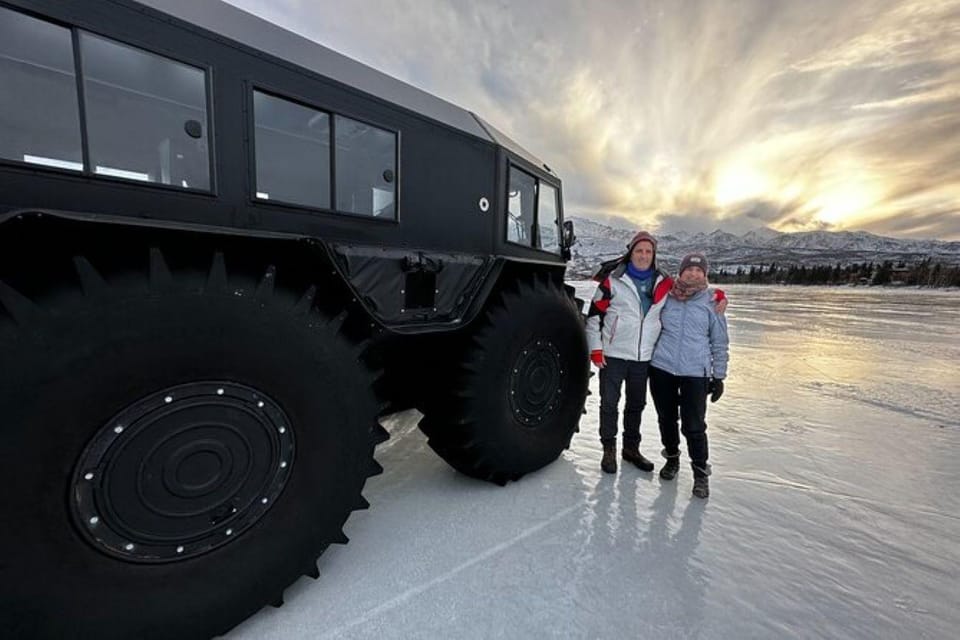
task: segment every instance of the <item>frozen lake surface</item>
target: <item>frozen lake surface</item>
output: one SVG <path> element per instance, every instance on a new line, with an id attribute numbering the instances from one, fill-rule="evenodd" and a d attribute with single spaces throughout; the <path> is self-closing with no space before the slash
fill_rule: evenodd
<path id="1" fill-rule="evenodd" d="M 685 458 L 678 481 L 667 483 L 629 466 L 613 476 L 600 473 L 596 386 L 570 450 L 550 466 L 502 489 L 458 475 L 433 453 L 416 427 L 416 412 L 394 415 L 385 424 L 393 437 L 376 451 L 385 473 L 369 480 L 365 494 L 372 508 L 354 514 L 346 524 L 349 545 L 332 547 L 320 560 L 321 580 L 302 579 L 289 589 L 282 609 L 265 609 L 229 634 L 232 640 L 316 638 L 784 638 L 957 638 L 960 620 L 960 293 L 887 289 L 730 286 L 731 366 L 726 395 L 707 411 L 714 475 L 708 502 L 690 498 L 692 478 Z M 653 403 L 644 411 L 643 450 L 661 466 Z M 582 296 L 593 288 L 582 282 Z"/>

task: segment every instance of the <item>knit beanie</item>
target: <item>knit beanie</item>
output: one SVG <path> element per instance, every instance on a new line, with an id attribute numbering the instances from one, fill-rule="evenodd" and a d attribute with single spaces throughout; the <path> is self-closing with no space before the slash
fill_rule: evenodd
<path id="1" fill-rule="evenodd" d="M 628 256 L 631 252 L 636 244 L 641 241 L 647 241 L 651 243 L 656 254 L 657 243 L 656 239 L 649 233 L 641 230 L 635 234 L 627 246 Z"/>
<path id="2" fill-rule="evenodd" d="M 702 253 L 692 253 L 687 255 L 682 259 L 679 270 L 678 275 L 682 275 L 684 270 L 690 267 L 700 267 L 703 271 L 705 275 L 708 273 L 708 263 L 705 257 Z"/>

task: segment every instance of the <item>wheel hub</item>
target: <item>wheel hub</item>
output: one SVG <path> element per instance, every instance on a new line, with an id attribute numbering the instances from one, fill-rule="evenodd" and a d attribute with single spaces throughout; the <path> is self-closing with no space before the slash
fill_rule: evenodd
<path id="1" fill-rule="evenodd" d="M 101 551 L 131 562 L 167 562 L 193 557 L 234 540 L 266 514 L 288 481 L 294 460 L 294 436 L 289 420 L 277 403 L 255 388 L 228 382 L 195 382 L 165 389 L 132 403 L 104 425 L 88 444 L 78 462 L 71 486 L 71 511 L 81 531 Z"/>
<path id="2" fill-rule="evenodd" d="M 550 340 L 540 339 L 526 346 L 517 357 L 510 378 L 510 406 L 516 420 L 524 426 L 535 427 L 541 423 L 560 405 L 564 372 L 562 368 L 560 352 Z"/>

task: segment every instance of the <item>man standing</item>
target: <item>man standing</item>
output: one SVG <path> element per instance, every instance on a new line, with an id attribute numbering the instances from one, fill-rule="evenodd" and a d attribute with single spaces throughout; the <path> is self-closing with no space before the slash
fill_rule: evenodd
<path id="1" fill-rule="evenodd" d="M 648 367 L 660 330 L 659 313 L 672 286 L 672 280 L 656 268 L 656 239 L 646 231 L 640 231 L 629 242 L 626 255 L 601 270 L 595 277 L 599 284 L 589 309 L 586 327 L 591 360 L 600 370 L 600 437 L 604 452 L 600 467 L 607 473 L 615 473 L 617 469 L 616 446 L 618 426 L 618 407 L 622 385 L 626 382 L 622 457 L 647 473 L 654 469 L 654 464 L 640 453 L 640 422 L 646 399 Z"/>

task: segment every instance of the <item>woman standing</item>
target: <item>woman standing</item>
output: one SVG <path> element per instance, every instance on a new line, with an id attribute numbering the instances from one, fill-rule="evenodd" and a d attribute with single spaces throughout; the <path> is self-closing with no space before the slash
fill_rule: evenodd
<path id="1" fill-rule="evenodd" d="M 679 470 L 679 452 L 680 434 L 677 423 L 679 416 L 694 474 L 693 496 L 708 498 L 710 470 L 705 416 L 707 395 L 715 403 L 723 393 L 723 381 L 727 373 L 729 339 L 725 317 L 717 312 L 707 282 L 708 265 L 704 254 L 694 253 L 683 257 L 678 275 L 660 313 L 661 330 L 650 365 L 650 389 L 657 411 L 664 457 L 667 461 L 659 475 L 665 480 L 672 480 Z"/>

